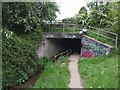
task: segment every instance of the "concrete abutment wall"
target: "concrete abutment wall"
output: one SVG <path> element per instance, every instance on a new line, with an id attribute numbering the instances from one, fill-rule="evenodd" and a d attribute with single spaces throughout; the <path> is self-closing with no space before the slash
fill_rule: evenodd
<path id="1" fill-rule="evenodd" d="M 52 57 L 54 55 L 66 50 L 71 49 L 74 51 L 72 52 L 80 53 L 81 49 L 81 39 L 55 39 L 57 38 L 53 39 L 54 38 L 50 39 L 46 39 L 43 41 L 42 42 L 41 44 L 40 42 L 40 46 L 37 51 L 37 52 L 39 56 L 40 57 L 45 56 Z"/>
<path id="2" fill-rule="evenodd" d="M 89 37 L 85 35 L 84 35 L 81 42 L 82 46 L 81 51 L 81 57 L 86 58 L 91 58 L 97 56 L 104 55 L 108 55 L 113 49 L 113 47 L 107 44 L 101 42 L 93 38 Z"/>
<path id="3" fill-rule="evenodd" d="M 86 58 L 90 58 L 96 56 L 102 55 L 106 55 L 110 53 L 113 48 L 112 46 L 106 44 L 94 39 L 94 38 L 89 37 L 84 35 L 80 36 L 80 34 L 75 34 L 77 35 L 73 34 L 74 35 L 70 34 L 70 35 L 68 34 L 63 36 L 62 34 L 58 34 L 57 35 L 52 33 L 52 34 L 47 35 L 47 36 L 48 37 L 43 40 L 42 41 L 40 44 L 38 50 L 37 48 L 37 52 L 39 56 L 39 57 L 48 56 L 46 57 L 51 57 L 59 53 L 68 49 L 72 49 L 74 53 L 75 52 L 81 54 L 81 57 Z M 58 37 L 56 36 L 58 35 Z"/>

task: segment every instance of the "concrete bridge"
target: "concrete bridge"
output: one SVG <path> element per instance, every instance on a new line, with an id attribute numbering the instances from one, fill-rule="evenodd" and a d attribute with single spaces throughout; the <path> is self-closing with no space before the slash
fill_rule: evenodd
<path id="1" fill-rule="evenodd" d="M 113 47 L 107 44 L 101 42 L 93 38 L 89 37 L 85 35 L 79 34 L 71 34 L 57 33 L 49 32 L 51 33 L 46 33 L 43 40 L 42 39 L 42 43 L 41 41 L 39 47 L 37 50 L 39 57 L 45 56 L 52 57 L 52 56 L 68 49 L 72 49 L 74 51 L 72 52 L 79 53 L 82 57 L 87 58 L 85 57 L 89 58 L 100 55 L 107 55 L 113 48 Z"/>
<path id="2" fill-rule="evenodd" d="M 55 38 L 58 39 L 66 39 L 64 38 L 69 39 L 81 39 L 82 38 L 82 34 L 72 34 L 60 33 L 55 33 L 51 32 L 53 33 L 49 32 L 51 33 L 46 33 L 45 36 L 46 39 L 54 38 L 55 40 Z"/>

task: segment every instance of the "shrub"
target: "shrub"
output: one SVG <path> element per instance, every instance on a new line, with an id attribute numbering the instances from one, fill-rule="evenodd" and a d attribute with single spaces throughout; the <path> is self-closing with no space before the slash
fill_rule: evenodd
<path id="1" fill-rule="evenodd" d="M 19 85 L 26 81 L 27 80 L 34 75 L 36 71 L 38 71 L 43 70 L 43 69 L 48 61 L 48 59 L 44 57 L 45 58 L 38 58 L 35 48 L 36 48 L 36 43 L 40 40 L 41 36 L 41 32 L 37 31 L 32 32 L 26 35 L 22 35 L 18 37 L 14 32 L 10 37 L 6 37 L 6 34 L 10 34 L 11 32 L 8 30 L 3 30 L 3 34 L 2 43 L 3 41 L 2 54 L 3 58 L 2 59 L 3 63 L 2 64 L 2 73 L 3 81 L 2 79 L 3 89 L 7 89 L 10 88 L 15 85 Z"/>

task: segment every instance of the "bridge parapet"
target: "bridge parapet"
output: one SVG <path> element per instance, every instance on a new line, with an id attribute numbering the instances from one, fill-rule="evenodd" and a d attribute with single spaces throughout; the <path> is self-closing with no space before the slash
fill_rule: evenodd
<path id="1" fill-rule="evenodd" d="M 49 32 L 51 33 L 46 33 L 45 38 L 49 39 L 52 38 L 56 38 L 60 39 L 64 38 L 69 39 L 81 39 L 82 38 L 82 34 L 71 34 L 59 33 L 55 33 L 51 32 L 53 33 Z"/>

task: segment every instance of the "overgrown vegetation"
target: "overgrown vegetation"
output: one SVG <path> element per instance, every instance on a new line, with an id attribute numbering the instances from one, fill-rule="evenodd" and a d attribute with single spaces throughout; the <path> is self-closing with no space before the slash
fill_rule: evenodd
<path id="1" fill-rule="evenodd" d="M 7 89 L 7 90 L 11 88 L 15 85 L 19 85 L 25 82 L 26 81 L 36 73 L 36 71 L 41 71 L 46 65 L 48 61 L 48 60 L 46 57 L 42 58 L 38 58 L 38 56 L 36 52 L 36 50 L 40 41 L 41 41 L 44 29 L 43 23 L 50 22 L 56 18 L 56 12 L 60 11 L 56 3 L 54 2 L 40 2 L 36 3 L 28 2 L 3 2 L 2 5 L 2 27 L 3 25 L 2 34 L 2 77 L 2 81 L 3 89 Z"/>
<path id="2" fill-rule="evenodd" d="M 50 61 L 46 67 L 46 65 L 49 59 L 45 58 L 47 57 L 42 58 L 38 58 L 36 51 L 38 44 L 42 38 L 43 33 L 44 31 L 48 31 L 51 25 L 52 25 L 52 21 L 57 17 L 55 12 L 59 12 L 59 8 L 56 2 L 34 2 L 36 3 L 28 2 L 3 2 L 2 5 L 2 27 L 3 25 L 2 34 L 2 67 L 2 72 L 3 80 L 2 78 L 3 89 L 9 89 L 13 86 L 15 85 L 19 85 L 23 83 L 35 74 L 36 71 L 41 71 L 45 66 L 45 70 L 40 77 L 40 78 L 35 84 L 33 88 L 62 88 L 60 87 L 68 88 L 69 78 L 69 74 L 67 65 L 68 63 L 68 59 L 63 57 L 60 58 L 57 62 L 53 64 Z M 85 86 L 88 87 L 117 87 L 117 63 L 118 61 L 116 56 L 108 56 L 104 57 L 97 57 L 92 59 L 88 59 L 82 60 L 79 63 L 80 72 L 82 76 L 82 77 L 85 81 Z M 98 6 L 98 3 L 93 1 L 88 3 L 88 8 L 90 8 L 90 13 L 87 13 L 87 9 L 85 7 L 81 8 L 78 14 L 72 18 L 64 19 L 63 22 L 71 20 L 73 22 L 77 24 L 84 25 L 88 25 L 101 28 L 108 28 L 112 31 L 115 32 L 119 32 L 118 25 L 118 16 L 116 5 L 117 7 L 118 3 L 100 3 Z M 63 31 L 67 32 L 73 33 L 78 33 L 80 29 L 67 29 Z M 60 31 L 64 30 L 60 29 L 56 31 Z"/>
<path id="3" fill-rule="evenodd" d="M 117 32 L 118 30 L 118 2 L 102 2 L 88 1 L 87 3 L 87 7 L 83 7 L 79 10 L 78 15 L 77 13 L 74 17 L 70 18 L 67 18 L 67 21 L 71 21 L 72 20 L 79 24 L 83 26 L 85 25 L 87 26 L 91 26 L 99 28 L 106 28 L 114 32 Z"/>
<path id="4" fill-rule="evenodd" d="M 45 68 L 45 69 L 40 76 L 40 77 L 34 85 L 33 88 L 68 88 L 69 80 L 70 80 L 70 76 L 68 68 L 69 61 L 68 57 L 60 57 L 55 63 L 49 62 Z"/>
<path id="5" fill-rule="evenodd" d="M 4 2 L 2 5 L 2 18 L 3 28 L 6 28 L 7 26 L 8 29 L 17 33 L 22 33 L 32 31 L 37 29 L 41 29 L 41 27 L 45 28 L 45 25 L 44 27 L 43 23 L 46 24 L 46 22 L 53 22 L 51 21 L 55 20 L 56 16 L 56 12 L 59 12 L 59 9 L 57 4 L 55 3 L 57 2 L 35 2 L 37 3 L 29 2 Z"/>
<path id="6" fill-rule="evenodd" d="M 36 48 L 37 43 L 35 42 L 38 42 L 40 40 L 41 36 L 41 32 L 39 30 L 38 32 L 34 32 L 29 36 L 28 34 L 27 37 L 18 37 L 18 36 L 14 34 L 8 38 L 3 34 L 3 38 L 2 42 L 3 40 L 2 50 L 3 48 L 2 53 L 3 56 L 2 61 L 3 61 L 2 66 L 3 67 L 2 70 L 2 74 L 3 78 L 2 82 L 4 90 L 5 88 L 9 88 L 12 87 L 14 85 L 19 85 L 26 81 L 27 80 L 31 77 L 37 72 L 35 71 L 39 71 L 43 70 L 43 69 L 47 63 L 48 59 L 47 58 L 43 58 L 39 59 L 36 52 Z M 4 30 L 4 32 L 9 32 L 6 30 Z M 32 34 L 32 38 L 31 36 Z M 34 45 L 35 43 L 36 45 Z"/>
<path id="7" fill-rule="evenodd" d="M 117 88 L 118 86 L 118 56 L 116 55 L 111 55 L 113 54 L 106 56 L 101 56 L 89 59 L 84 59 L 80 60 L 78 64 L 79 66 L 79 70 L 81 77 L 84 81 L 84 87 L 87 88 Z"/>

